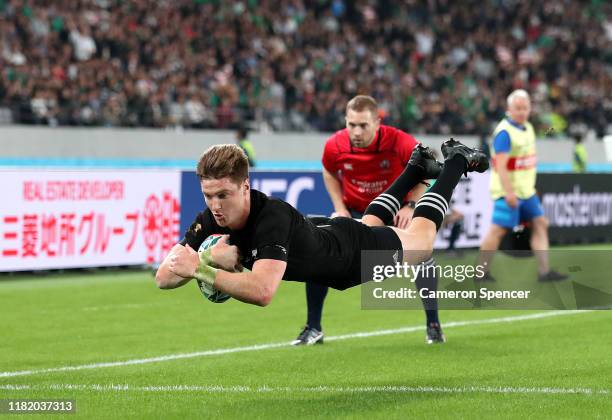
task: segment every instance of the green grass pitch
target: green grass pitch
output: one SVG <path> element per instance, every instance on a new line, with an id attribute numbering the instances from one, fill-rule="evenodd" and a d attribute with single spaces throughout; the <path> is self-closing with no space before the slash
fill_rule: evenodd
<path id="1" fill-rule="evenodd" d="M 28 276 L 3 277 L 0 283 L 0 399 L 75 399 L 77 414 L 64 414 L 65 418 L 368 418 L 610 418 L 612 414 L 612 312 L 606 310 L 583 312 L 541 311 L 447 311 L 440 313 L 448 343 L 429 347 L 424 341 L 424 318 L 421 311 L 361 311 L 359 287 L 345 292 L 330 291 L 323 316 L 327 341 L 324 345 L 298 348 L 287 346 L 305 320 L 304 285 L 284 281 L 269 308 L 258 308 L 231 300 L 223 304 L 213 304 L 203 299 L 194 283 L 173 291 L 157 290 L 151 272 L 130 270 L 56 274 L 44 277 Z"/>

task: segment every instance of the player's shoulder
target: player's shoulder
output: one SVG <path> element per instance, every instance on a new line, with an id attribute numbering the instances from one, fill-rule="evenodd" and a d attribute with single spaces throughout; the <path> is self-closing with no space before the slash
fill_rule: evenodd
<path id="1" fill-rule="evenodd" d="M 268 226 L 273 225 L 280 229 L 291 226 L 304 217 L 291 205 L 280 198 L 268 196 L 265 201 L 261 203 L 254 221 L 255 225 L 260 226 Z"/>
<path id="2" fill-rule="evenodd" d="M 264 209 L 269 212 L 278 212 L 282 213 L 291 212 L 295 210 L 290 204 L 283 200 L 279 198 L 275 197 L 268 197 L 268 198 L 265 204 Z"/>
<path id="3" fill-rule="evenodd" d="M 285 212 L 289 211 L 294 208 L 282 199 L 275 197 L 269 196 L 261 192 L 256 190 L 252 190 L 252 207 L 258 209 L 259 213 L 263 213 L 267 214 L 272 213 Z"/>
<path id="4" fill-rule="evenodd" d="M 348 134 L 348 130 L 346 128 L 337 131 L 328 137 L 326 141 L 326 151 L 329 151 L 338 153 L 342 153 L 350 150 L 350 139 Z"/>
<path id="5" fill-rule="evenodd" d="M 413 147 L 418 141 L 410 134 L 402 130 L 392 126 L 384 125 L 380 125 L 381 147 L 386 148 L 393 148 L 399 146 L 405 146 L 407 145 Z"/>

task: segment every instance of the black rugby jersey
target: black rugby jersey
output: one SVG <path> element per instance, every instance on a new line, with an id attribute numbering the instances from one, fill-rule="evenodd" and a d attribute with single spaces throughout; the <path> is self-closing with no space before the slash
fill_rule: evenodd
<path id="1" fill-rule="evenodd" d="M 252 188 L 250 193 L 251 205 L 249 216 L 244 228 L 234 231 L 218 225 L 209 209 L 199 213 L 180 243 L 190 245 L 195 251 L 210 234 L 229 234 L 229 243 L 237 246 L 240 252 L 242 265 L 250 270 L 257 259 L 273 259 L 287 262 L 287 267 L 282 280 L 320 283 L 335 288 L 343 289 L 359 283 L 360 241 L 356 239 L 350 229 L 342 228 L 343 223 L 353 225 L 358 229 L 369 229 L 360 223 L 346 218 L 325 219 L 327 218 L 308 219 L 287 203 L 279 199 L 270 197 Z"/>

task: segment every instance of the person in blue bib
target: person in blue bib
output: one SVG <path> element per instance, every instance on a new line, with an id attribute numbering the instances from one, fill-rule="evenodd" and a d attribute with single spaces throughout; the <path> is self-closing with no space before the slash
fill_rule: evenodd
<path id="1" fill-rule="evenodd" d="M 536 193 L 536 140 L 534 128 L 528 120 L 531 110 L 531 103 L 529 95 L 525 90 L 519 89 L 512 92 L 507 98 L 507 113 L 494 130 L 491 151 L 492 168 L 490 182 L 490 191 L 494 204 L 492 224 L 482 241 L 480 249 L 480 264 L 486 267 L 485 275 L 476 279 L 482 281 L 494 281 L 493 276 L 489 273 L 491 259 L 505 234 L 521 223 L 527 222 L 531 224 L 532 235 L 529 242 L 538 262 L 538 281 L 555 281 L 564 280 L 568 276 L 550 269 L 548 255 L 549 244 L 548 235 L 548 220 L 545 216 L 540 200 Z"/>

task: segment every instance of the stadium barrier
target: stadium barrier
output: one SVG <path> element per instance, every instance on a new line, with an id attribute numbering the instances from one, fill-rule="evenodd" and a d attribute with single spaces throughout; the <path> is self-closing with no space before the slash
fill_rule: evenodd
<path id="1" fill-rule="evenodd" d="M 0 268 L 1 272 L 112 266 L 139 265 L 160 261 L 174 244 L 179 235 L 180 195 L 181 171 L 107 170 L 57 170 L 2 170 L 0 174 L 0 183 L 3 187 L 3 199 L 0 203 L 1 241 L 0 252 L 1 258 Z"/>
<path id="2" fill-rule="evenodd" d="M 42 126 L 0 125 L 0 166 L 25 167 L 83 167 L 156 167 L 193 170 L 198 157 L 208 147 L 214 144 L 235 142 L 235 132 L 228 130 L 170 130 L 135 128 L 73 127 L 53 128 Z M 266 169 L 272 169 L 273 165 L 282 169 L 305 170 L 304 163 L 308 165 L 308 169 L 320 169 L 320 161 L 326 140 L 331 133 L 315 132 L 252 132 L 249 137 L 255 148 L 259 165 L 266 165 Z M 538 167 L 541 171 L 570 171 L 574 144 L 570 139 L 539 139 L 537 143 Z M 610 140 L 587 139 L 584 143 L 588 153 L 588 168 L 590 172 L 603 171 L 612 172 L 612 152 L 608 153 Z M 448 139 L 450 135 L 427 135 L 415 132 L 415 137 L 426 145 L 439 150 L 440 144 Z M 478 136 L 451 136 L 471 147 L 476 147 L 480 144 Z"/>
<path id="3" fill-rule="evenodd" d="M 4 193 L 0 208 L 0 272 L 154 264 L 162 259 L 205 205 L 195 172 L 174 170 L 24 170 L 0 170 L 0 180 Z M 550 243 L 595 242 L 612 241 L 612 185 L 608 174 L 539 174 L 538 188 L 546 214 L 550 221 Z M 285 200 L 306 215 L 330 215 L 333 209 L 324 185 L 321 171 L 255 171 L 251 175 L 252 187 Z M 489 174 L 485 173 L 462 178 L 453 197 L 452 207 L 464 214 L 464 229 L 456 245 L 460 248 L 478 247 L 491 221 L 492 204 L 488 192 Z M 446 248 L 450 228 L 443 228 L 438 236 L 435 247 L 439 249 Z"/>

